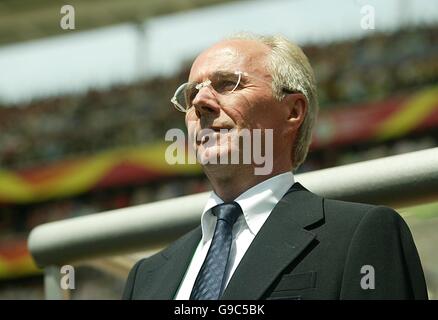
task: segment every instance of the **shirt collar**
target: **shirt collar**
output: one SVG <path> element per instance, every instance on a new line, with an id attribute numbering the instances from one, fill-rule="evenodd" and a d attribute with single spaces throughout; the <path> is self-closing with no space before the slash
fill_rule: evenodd
<path id="1" fill-rule="evenodd" d="M 292 172 L 286 172 L 270 178 L 250 188 L 240 195 L 234 200 L 241 206 L 246 223 L 251 233 L 255 236 L 261 228 L 275 206 L 294 183 L 294 177 Z M 213 235 L 216 219 L 211 212 L 210 209 L 215 206 L 224 202 L 213 190 L 206 203 L 201 217 L 202 239 L 204 243 L 210 240 Z"/>

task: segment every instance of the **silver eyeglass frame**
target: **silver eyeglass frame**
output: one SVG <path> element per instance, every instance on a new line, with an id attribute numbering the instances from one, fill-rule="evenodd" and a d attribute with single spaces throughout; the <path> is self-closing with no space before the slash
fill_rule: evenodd
<path id="1" fill-rule="evenodd" d="M 189 82 L 186 82 L 178 87 L 170 101 L 171 101 L 175 108 L 179 111 L 185 113 L 190 109 L 185 107 L 179 103 L 177 97 L 179 93 L 185 89 Z M 251 76 L 246 72 L 240 71 L 233 72 L 239 76 L 236 84 L 232 90 L 228 93 L 233 93 L 239 85 L 243 76 L 253 77 L 265 83 L 272 85 L 272 81 L 268 81 L 255 76 Z M 198 90 L 211 85 L 212 81 L 208 79 L 200 83 L 196 84 L 195 88 Z M 297 90 L 289 89 L 284 87 L 282 90 L 284 94 L 298 94 L 296 93 L 302 94 L 301 90 Z"/>
<path id="2" fill-rule="evenodd" d="M 178 87 L 170 101 L 171 101 L 175 108 L 179 111 L 185 113 L 187 112 L 189 108 L 186 108 L 179 103 L 177 98 L 178 94 L 186 88 L 189 83 L 190 82 L 186 82 L 184 83 Z M 247 76 L 249 75 L 245 72 L 239 71 L 235 71 L 234 74 L 238 75 L 237 83 L 234 87 L 229 93 L 233 93 L 239 85 L 243 76 Z M 198 90 L 199 90 L 210 85 L 211 85 L 211 81 L 212 80 L 208 79 L 198 84 L 194 87 Z"/>

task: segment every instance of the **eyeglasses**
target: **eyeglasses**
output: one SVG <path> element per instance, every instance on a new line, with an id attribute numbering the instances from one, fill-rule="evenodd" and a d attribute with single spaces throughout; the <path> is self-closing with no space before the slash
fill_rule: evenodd
<path id="1" fill-rule="evenodd" d="M 210 78 L 201 83 L 191 82 L 185 83 L 178 87 L 171 101 L 177 110 L 185 113 L 193 106 L 193 101 L 200 90 L 205 87 L 211 86 L 216 93 L 223 95 L 228 95 L 233 93 L 242 84 L 244 80 L 243 78 L 248 76 L 247 72 L 237 71 L 233 72 L 217 71 L 210 76 Z M 265 79 L 261 81 L 268 82 Z"/>

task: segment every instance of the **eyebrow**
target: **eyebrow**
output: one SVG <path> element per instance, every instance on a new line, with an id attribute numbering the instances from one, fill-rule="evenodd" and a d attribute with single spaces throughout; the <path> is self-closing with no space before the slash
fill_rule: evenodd
<path id="1" fill-rule="evenodd" d="M 234 76 L 235 74 L 234 72 L 223 70 L 217 70 L 209 75 L 206 79 L 211 79 L 215 77 L 221 77 Z M 190 81 L 190 83 L 200 83 L 203 81 Z"/>
<path id="2" fill-rule="evenodd" d="M 215 71 L 212 75 L 213 76 L 233 76 L 236 74 L 233 72 L 221 70 L 217 70 L 219 71 Z"/>

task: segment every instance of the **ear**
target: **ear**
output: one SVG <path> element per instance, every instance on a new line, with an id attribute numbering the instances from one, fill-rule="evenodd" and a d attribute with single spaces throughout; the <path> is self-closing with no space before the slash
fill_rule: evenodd
<path id="1" fill-rule="evenodd" d="M 288 121 L 291 127 L 291 129 L 298 130 L 304 120 L 308 106 L 307 99 L 303 94 L 299 93 L 292 93 L 287 95 L 284 99 L 288 109 L 289 114 L 288 115 Z"/>

